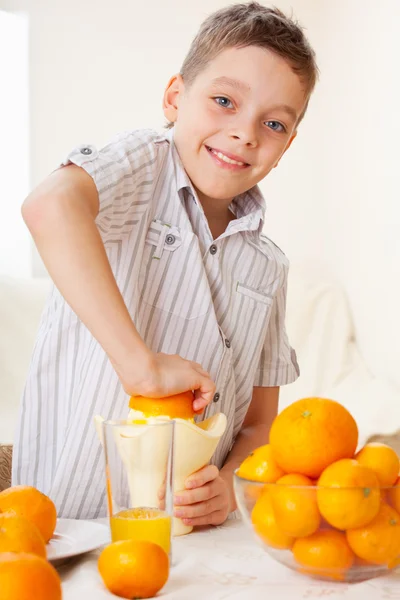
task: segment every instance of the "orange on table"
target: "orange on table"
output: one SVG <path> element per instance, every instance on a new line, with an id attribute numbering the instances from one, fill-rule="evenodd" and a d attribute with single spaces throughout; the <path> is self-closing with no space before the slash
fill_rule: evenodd
<path id="1" fill-rule="evenodd" d="M 388 489 L 387 495 L 388 501 L 396 511 L 400 514 L 400 476 L 399 476 L 393 487 L 389 490 Z"/>
<path id="2" fill-rule="evenodd" d="M 375 518 L 366 526 L 354 529 L 349 529 L 346 534 L 349 545 L 357 556 L 371 563 L 382 565 L 394 566 L 396 560 L 400 555 L 400 515 L 391 507 L 382 502 L 379 512 Z"/>
<path id="3" fill-rule="evenodd" d="M 25 518 L 17 516 L 12 513 L 2 513 L 0 516 L 0 553 L 5 552 L 21 552 L 34 554 L 46 558 L 46 546 L 42 536 L 36 526 Z"/>
<path id="4" fill-rule="evenodd" d="M 293 546 L 294 538 L 284 533 L 277 525 L 272 505 L 270 493 L 265 493 L 257 501 L 251 513 L 251 518 L 256 534 L 268 545 L 277 549 L 289 549 Z"/>
<path id="5" fill-rule="evenodd" d="M 326 468 L 319 479 L 317 493 L 317 503 L 321 514 L 328 523 L 340 530 L 361 527 L 368 524 L 378 513 L 381 502 L 381 492 L 376 474 L 370 469 L 361 465 L 354 459 L 342 459 Z"/>
<path id="6" fill-rule="evenodd" d="M 270 492 L 273 510 L 277 526 L 286 534 L 295 537 L 305 537 L 314 533 L 320 526 L 321 518 L 317 503 L 316 492 L 310 479 L 303 475 L 295 474 L 289 474 L 280 478 L 272 488 Z"/>
<path id="7" fill-rule="evenodd" d="M 56 526 L 57 516 L 56 508 L 52 500 L 47 496 L 35 488 L 30 486 L 14 486 L 0 492 L 0 513 L 12 511 L 17 515 L 26 518 L 38 528 L 46 544 L 50 540 L 53 535 Z"/>
<path id="8" fill-rule="evenodd" d="M 169 560 L 165 551 L 158 545 L 151 542 L 127 540 L 110 543 L 102 552 L 98 560 L 98 569 L 105 585 L 109 591 L 118 596 L 125 598 L 152 598 L 164 586 L 168 579 L 169 573 Z"/>
<path id="9" fill-rule="evenodd" d="M 44 600 L 61 600 L 62 596 L 61 581 L 56 569 L 45 559 L 33 554 L 8 552 L 10 553 L 0 553 L 0 580 L 1 600 Z"/>
<path id="10" fill-rule="evenodd" d="M 239 467 L 237 474 L 242 478 L 265 483 L 274 483 L 285 474 L 279 466 L 274 458 L 270 444 L 267 444 L 259 447 L 249 454 Z"/>
<path id="11" fill-rule="evenodd" d="M 361 465 L 371 468 L 376 474 L 381 486 L 392 486 L 395 482 L 397 480 L 400 468 L 400 461 L 394 449 L 385 444 L 379 443 L 367 443 L 354 457 Z"/>
<path id="12" fill-rule="evenodd" d="M 307 537 L 297 539 L 294 544 L 292 549 L 294 557 L 297 563 L 305 567 L 302 572 L 312 575 L 329 578 L 334 580 L 341 581 L 345 579 L 347 571 L 351 568 L 355 559 L 354 553 L 349 546 L 345 534 L 335 530 L 321 530 Z"/>
<path id="13" fill-rule="evenodd" d="M 129 403 L 129 407 L 134 410 L 142 412 L 146 417 L 167 416 L 171 418 L 193 419 L 196 413 L 193 408 L 194 394 L 190 391 L 181 393 L 162 398 L 152 398 L 141 396 L 131 396 Z"/>
<path id="14" fill-rule="evenodd" d="M 400 565 L 400 517 L 399 513 L 387 504 L 382 503 L 381 509 L 376 517 L 368 526 L 354 530 L 348 530 L 347 535 L 348 539 L 358 556 L 372 564 L 387 564 L 390 569 Z"/>
<path id="15" fill-rule="evenodd" d="M 358 430 L 356 422 L 347 409 L 337 402 L 329 399 L 312 397 L 300 400 L 291 404 L 278 414 L 271 427 L 270 436 L 270 442 L 273 454 L 280 467 L 287 473 L 298 473 L 313 478 L 318 477 L 327 466 L 340 459 L 353 457 L 358 443 Z"/>

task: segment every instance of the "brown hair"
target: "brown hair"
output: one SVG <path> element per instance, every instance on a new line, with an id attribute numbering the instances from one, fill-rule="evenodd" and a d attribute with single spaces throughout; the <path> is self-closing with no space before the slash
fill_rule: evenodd
<path id="1" fill-rule="evenodd" d="M 222 51 L 228 48 L 237 47 L 257 46 L 267 49 L 285 59 L 304 84 L 307 98 L 307 103 L 298 121 L 299 124 L 305 113 L 309 99 L 318 78 L 318 68 L 316 64 L 315 54 L 300 26 L 276 7 L 270 8 L 265 7 L 257 2 L 250 2 L 233 5 L 212 13 L 202 24 L 191 45 L 180 72 L 186 85 L 190 86 L 198 74 L 204 69 L 206 65 Z M 166 127 L 172 127 L 174 123 L 169 123 Z"/>

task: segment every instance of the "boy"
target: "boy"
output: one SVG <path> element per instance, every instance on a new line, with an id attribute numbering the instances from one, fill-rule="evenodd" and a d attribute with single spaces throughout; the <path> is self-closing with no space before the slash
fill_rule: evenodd
<path id="1" fill-rule="evenodd" d="M 43 314 L 22 403 L 18 432 L 14 450 L 13 484 L 32 484 L 54 498 L 60 517 L 95 518 L 106 514 L 102 452 L 93 423 L 95 413 L 110 418 L 126 418 L 129 394 L 160 397 L 194 388 L 196 409 L 204 409 L 202 419 L 222 410 L 229 423 L 211 464 L 192 476 L 175 498 L 176 514 L 192 525 L 221 524 L 235 507 L 231 473 L 252 449 L 267 442 L 270 424 L 277 413 L 279 386 L 294 381 L 299 374 L 295 354 L 288 343 L 284 324 L 288 263 L 284 255 L 262 232 L 265 219 L 265 204 L 257 185 L 279 161 L 295 137 L 318 75 L 314 54 L 300 28 L 278 10 L 254 3 L 233 5 L 210 16 L 203 24 L 178 75 L 171 78 L 165 91 L 163 109 L 170 126 L 167 134 L 147 130 L 124 133 L 100 151 L 89 145 L 74 149 L 61 168 L 49 176 L 25 201 L 22 213 L 55 286 Z"/>

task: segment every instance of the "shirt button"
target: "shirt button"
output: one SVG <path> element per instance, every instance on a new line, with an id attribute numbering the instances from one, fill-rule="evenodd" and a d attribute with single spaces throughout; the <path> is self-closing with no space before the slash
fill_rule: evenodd
<path id="1" fill-rule="evenodd" d="M 168 245 L 172 245 L 174 244 L 176 239 L 174 235 L 170 234 L 168 234 L 165 239 L 165 240 Z"/>
<path id="2" fill-rule="evenodd" d="M 218 402 L 220 398 L 220 395 L 217 391 L 217 393 L 215 393 L 213 400 L 213 402 Z"/>
<path id="3" fill-rule="evenodd" d="M 225 344 L 227 348 L 230 348 L 231 346 L 231 344 L 229 340 L 227 339 L 225 339 Z"/>
<path id="4" fill-rule="evenodd" d="M 93 152 L 92 151 L 90 148 L 86 147 L 85 147 L 81 149 L 80 152 L 85 155 L 89 155 Z"/>
<path id="5" fill-rule="evenodd" d="M 213 246 L 212 244 L 210 248 L 210 252 L 213 256 L 214 255 L 217 253 L 217 247 L 214 243 Z"/>

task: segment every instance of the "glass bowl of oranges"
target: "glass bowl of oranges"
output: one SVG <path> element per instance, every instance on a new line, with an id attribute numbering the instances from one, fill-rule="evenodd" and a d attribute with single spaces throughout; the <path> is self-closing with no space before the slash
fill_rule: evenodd
<path id="1" fill-rule="evenodd" d="M 291 405 L 276 417 L 270 432 L 270 443 L 257 449 L 248 456 L 234 474 L 234 487 L 237 504 L 246 525 L 251 529 L 254 536 L 272 558 L 299 573 L 318 579 L 351 583 L 370 579 L 386 574 L 400 566 L 400 460 L 394 449 L 384 444 L 366 444 L 356 452 L 358 434 L 350 414 L 343 406 L 330 400 L 313 398 L 301 400 Z M 335 434 L 335 419 L 341 424 Z"/>

